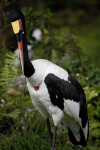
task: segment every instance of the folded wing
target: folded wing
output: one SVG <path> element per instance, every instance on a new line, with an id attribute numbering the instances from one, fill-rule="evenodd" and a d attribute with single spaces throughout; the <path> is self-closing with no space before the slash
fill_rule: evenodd
<path id="1" fill-rule="evenodd" d="M 79 145 L 86 146 L 88 138 L 88 118 L 86 101 L 86 97 L 82 88 L 80 84 L 70 75 L 69 74 L 68 81 L 65 80 L 60 78 L 53 74 L 48 74 L 45 79 L 45 83 L 47 87 L 48 91 L 49 92 L 51 101 L 53 105 L 57 106 L 62 110 L 64 111 L 64 119 L 63 117 L 62 122 L 65 128 L 68 129 L 68 133 L 71 141 L 73 144 Z"/>

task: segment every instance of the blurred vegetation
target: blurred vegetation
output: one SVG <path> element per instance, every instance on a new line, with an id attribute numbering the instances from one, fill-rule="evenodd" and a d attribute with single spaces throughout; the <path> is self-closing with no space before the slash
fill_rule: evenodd
<path id="1" fill-rule="evenodd" d="M 34 52 L 33 59 L 43 58 L 51 61 L 62 67 L 72 74 L 80 83 L 84 89 L 87 99 L 88 114 L 89 118 L 90 128 L 90 134 L 88 143 L 86 148 L 75 146 L 71 144 L 68 137 L 63 129 L 59 127 L 57 134 L 57 140 L 56 144 L 57 150 L 70 150 L 74 149 L 81 150 L 100 150 L 100 70 L 94 62 L 93 57 L 90 57 L 89 51 L 87 52 L 87 48 L 93 48 L 93 40 L 95 41 L 94 47 L 98 50 L 100 46 L 96 40 L 100 39 L 99 32 L 99 25 L 96 23 L 99 22 L 99 18 L 97 6 L 100 5 L 99 1 L 95 0 L 96 1 L 92 0 L 91 3 L 87 0 L 86 2 L 78 0 L 75 2 L 68 1 L 63 3 L 59 0 L 54 2 L 50 1 L 47 2 L 38 0 L 36 4 L 42 7 L 42 9 L 35 10 L 33 7 L 26 7 L 21 4 L 23 13 L 24 13 L 26 21 L 28 44 L 32 45 Z M 9 31 L 9 37 L 4 35 L 1 36 L 1 40 L 4 43 L 0 45 L 0 89 L 0 150 L 45 150 L 43 149 L 50 150 L 49 138 L 47 132 L 46 125 L 44 120 L 41 116 L 35 109 L 33 105 L 25 84 L 19 89 L 15 82 L 16 78 L 20 78 L 21 70 L 19 66 L 16 70 L 15 61 L 18 56 L 13 52 L 16 47 L 16 41 L 10 26 Z M 0 11 L 2 10 L 5 15 L 6 24 L 1 26 L 0 27 L 3 27 L 2 32 L 9 26 L 7 16 L 10 9 L 14 5 L 15 1 L 13 0 L 5 0 L 0 3 Z M 89 25 L 87 12 L 91 12 L 95 15 L 97 22 L 95 21 L 95 28 L 91 34 L 85 35 L 93 29 L 91 24 Z M 32 33 L 35 28 L 41 29 L 42 33 L 42 40 L 38 41 L 32 37 Z M 54 6 L 57 6 L 55 12 L 59 10 L 58 15 L 54 13 Z M 42 10 L 49 5 L 52 11 L 52 12 L 48 9 Z M 95 61 L 99 62 L 98 56 L 96 52 Z M 65 11 L 61 11 L 60 8 L 65 8 L 66 6 L 67 14 Z M 89 21 L 93 21 L 93 15 Z M 79 4 L 81 10 L 77 9 Z M 51 119 L 52 129 L 53 131 L 53 124 Z M 82 22 L 86 21 L 87 26 Z M 75 14 L 72 12 L 78 10 Z M 77 28 L 77 22 L 80 25 Z M 81 33 L 82 37 L 77 35 Z M 18 5 L 22 2 L 18 1 Z M 67 18 L 64 13 L 68 15 Z M 7 41 L 3 39 L 6 37 Z M 89 37 L 88 41 L 85 40 Z M 24 4 L 27 4 L 26 0 Z M 94 39 L 91 41 L 91 37 Z M 78 30 L 78 34 L 76 33 Z M 43 4 L 40 3 L 43 2 Z M 87 17 L 84 16 L 87 15 Z M 65 25 L 68 24 L 68 26 Z"/>

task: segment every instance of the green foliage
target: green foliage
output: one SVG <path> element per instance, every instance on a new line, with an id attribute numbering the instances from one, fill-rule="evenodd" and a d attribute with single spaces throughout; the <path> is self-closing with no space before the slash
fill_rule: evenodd
<path id="1" fill-rule="evenodd" d="M 53 12 L 52 14 L 49 8 L 45 10 L 45 14 L 43 11 L 34 11 L 32 7 L 24 7 L 22 10 L 24 14 L 26 23 L 27 32 L 28 34 L 27 35 L 28 39 L 31 39 L 32 37 L 32 33 L 35 28 L 40 28 L 42 30 L 46 29 L 45 28 L 45 27 L 49 27 L 49 25 L 52 15 L 53 17 Z"/>
<path id="2" fill-rule="evenodd" d="M 9 51 L 9 49 L 6 48 L 2 49 L 2 50 L 0 54 L 0 68 L 2 68 L 2 65 L 5 63 L 3 63 L 6 57 L 6 55 Z"/>
<path id="3" fill-rule="evenodd" d="M 87 54 L 83 52 L 83 51 L 78 45 L 78 38 L 70 32 L 68 28 L 64 29 L 59 29 L 59 31 L 53 27 L 51 29 L 51 24 L 50 20 L 51 20 L 52 14 L 49 9 L 45 11 L 45 13 L 37 11 L 33 11 L 33 9 L 27 7 L 22 9 L 25 15 L 28 37 L 28 43 L 30 43 L 29 39 L 31 39 L 31 44 L 33 45 L 34 53 L 33 59 L 42 58 L 48 59 L 62 67 L 70 72 L 80 83 L 84 89 L 87 98 L 88 116 L 89 116 L 90 130 L 89 142 L 86 148 L 82 148 L 78 146 L 75 146 L 70 143 L 68 138 L 65 132 L 62 128 L 58 128 L 57 137 L 57 143 L 56 141 L 57 150 L 66 150 L 66 149 L 70 150 L 74 149 L 81 150 L 95 150 L 93 149 L 100 150 L 100 144 L 99 142 L 100 138 L 100 76 L 100 70 L 96 68 Z M 1 68 L 0 79 L 0 121 L 0 130 L 1 134 L 0 136 L 1 140 L 0 149 L 5 150 L 35 150 L 45 150 L 43 149 L 50 150 L 49 139 L 47 132 L 46 126 L 43 119 L 40 115 L 34 108 L 30 99 L 26 86 L 24 86 L 19 90 L 14 83 L 13 79 L 19 75 L 19 72 L 16 71 L 14 62 L 17 56 L 12 53 L 8 53 L 2 61 L 4 62 L 4 67 Z M 41 41 L 37 41 L 32 38 L 32 32 L 37 26 L 42 30 L 43 36 Z M 10 89 L 13 88 L 17 91 L 17 95 L 10 95 L 5 92 Z"/>
<path id="4" fill-rule="evenodd" d="M 14 63 L 17 57 L 16 54 L 10 52 L 6 54 L 6 57 L 4 61 L 3 67 L 0 71 L 0 83 L 1 91 L 3 91 L 3 92 L 9 89 L 10 86 L 11 88 L 14 84 L 13 85 L 13 80 L 12 79 L 16 77 L 18 75 L 16 70 L 15 67 L 15 63 Z"/>
<path id="5" fill-rule="evenodd" d="M 7 8 L 7 6 L 12 4 L 15 0 L 1 0 L 0 5 L 1 8 L 6 6 Z"/>
<path id="6" fill-rule="evenodd" d="M 92 101 L 90 100 L 99 96 L 99 93 L 100 91 L 97 91 L 96 89 L 88 87 L 87 85 L 84 89 L 85 93 L 87 96 L 87 101 Z"/>

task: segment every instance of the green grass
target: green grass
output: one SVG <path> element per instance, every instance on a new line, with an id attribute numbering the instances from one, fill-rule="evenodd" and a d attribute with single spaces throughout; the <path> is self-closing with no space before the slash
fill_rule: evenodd
<path id="1" fill-rule="evenodd" d="M 50 150 L 50 145 L 49 138 L 47 130 L 45 121 L 39 113 L 35 110 L 34 111 L 34 107 L 33 107 L 31 112 L 25 111 L 25 108 L 22 107 L 21 109 L 22 111 L 18 118 L 16 119 L 15 120 L 13 124 L 8 124 L 10 125 L 9 128 L 6 133 L 2 133 L 0 136 L 0 150 Z M 69 139 L 67 135 L 64 130 L 60 127 L 58 127 L 56 143 L 56 149 L 59 150 L 73 150 L 71 149 L 80 150 L 99 150 L 99 146 L 100 146 L 99 142 L 97 139 L 94 143 L 92 140 L 94 139 L 90 139 L 86 148 L 81 147 L 79 146 L 75 146 L 69 142 Z M 53 124 L 51 119 L 52 130 L 53 132 Z M 24 109 L 24 113 L 23 111 Z M 23 113 L 23 117 L 22 115 Z M 28 115 L 25 115 L 26 114 Z"/>

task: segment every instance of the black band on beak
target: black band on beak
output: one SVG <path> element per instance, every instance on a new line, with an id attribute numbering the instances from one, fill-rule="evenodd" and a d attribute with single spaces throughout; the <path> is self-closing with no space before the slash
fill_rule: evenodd
<path id="1" fill-rule="evenodd" d="M 17 39 L 17 41 L 20 42 L 22 41 L 22 31 L 20 31 L 17 35 L 16 33 Z"/>

